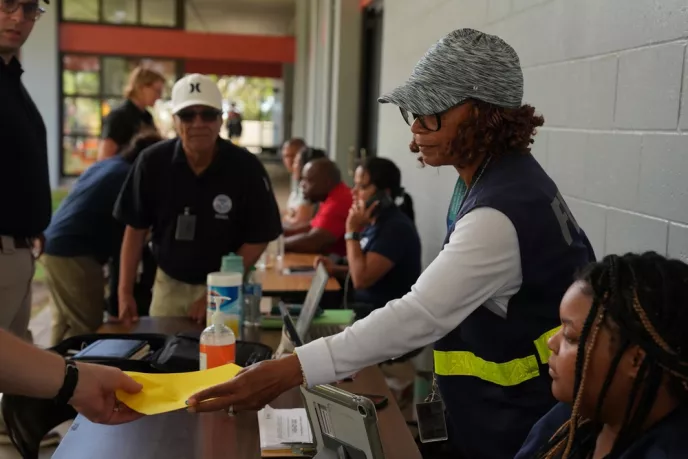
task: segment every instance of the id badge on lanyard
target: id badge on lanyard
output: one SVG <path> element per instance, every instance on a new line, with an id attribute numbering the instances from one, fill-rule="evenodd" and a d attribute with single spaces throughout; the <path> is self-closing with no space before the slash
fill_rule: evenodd
<path id="1" fill-rule="evenodd" d="M 190 208 L 186 207 L 183 214 L 178 215 L 175 236 L 176 241 L 193 241 L 195 237 L 196 220 L 196 216 L 190 213 Z"/>
<path id="2" fill-rule="evenodd" d="M 416 404 L 416 416 L 420 442 L 424 443 L 439 442 L 449 440 L 448 431 L 446 422 L 445 407 L 438 390 L 435 374 L 433 370 L 432 393 L 422 402 Z"/>

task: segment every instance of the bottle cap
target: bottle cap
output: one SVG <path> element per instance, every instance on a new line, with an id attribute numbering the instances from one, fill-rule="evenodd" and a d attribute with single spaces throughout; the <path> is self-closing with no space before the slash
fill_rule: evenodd
<path id="1" fill-rule="evenodd" d="M 238 272 L 243 274 L 243 257 L 234 253 L 230 253 L 222 258 L 221 271 L 224 272 Z"/>

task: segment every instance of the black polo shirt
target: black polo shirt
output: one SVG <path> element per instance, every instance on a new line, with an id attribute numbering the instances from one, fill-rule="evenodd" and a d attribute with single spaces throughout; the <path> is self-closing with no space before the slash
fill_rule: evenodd
<path id="1" fill-rule="evenodd" d="M 220 270 L 222 256 L 236 251 L 245 243 L 266 243 L 278 237 L 282 231 L 280 215 L 269 178 L 264 168 L 255 155 L 222 139 L 218 139 L 218 151 L 210 166 L 198 177 L 190 168 L 178 138 L 158 143 L 142 152 L 127 179 L 115 207 L 115 217 L 124 223 L 138 229 L 152 228 L 153 251 L 162 270 L 175 279 L 189 284 L 204 284 L 208 273 Z M 196 217 L 194 241 L 177 240 L 175 235 L 178 217 L 187 209 Z"/>
<path id="2" fill-rule="evenodd" d="M 132 138 L 143 128 L 155 128 L 153 117 L 147 110 L 142 110 L 129 100 L 126 100 L 123 104 L 110 112 L 103 122 L 103 127 L 101 137 L 104 139 L 110 138 L 121 147 L 128 145 Z"/>
<path id="3" fill-rule="evenodd" d="M 49 224 L 51 216 L 51 194 L 48 170 L 46 130 L 41 115 L 21 81 L 22 67 L 15 57 L 8 65 L 0 57 L 0 203 L 0 235 L 28 238 L 40 235 Z"/>

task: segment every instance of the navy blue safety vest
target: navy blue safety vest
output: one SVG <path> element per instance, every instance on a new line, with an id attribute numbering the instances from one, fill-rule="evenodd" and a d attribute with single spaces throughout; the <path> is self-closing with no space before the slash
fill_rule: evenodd
<path id="1" fill-rule="evenodd" d="M 551 384 L 546 365 L 550 353 L 546 342 L 559 328 L 559 304 L 566 290 L 573 282 L 575 273 L 594 259 L 592 247 L 569 210 L 555 184 L 531 155 L 512 154 L 501 158 L 493 157 L 461 207 L 455 222 L 474 209 L 484 207 L 496 209 L 506 215 L 515 227 L 519 242 L 522 272 L 522 284 L 519 291 L 509 301 L 506 319 L 481 306 L 455 329 L 435 344 L 434 361 L 438 384 L 452 428 L 452 440 L 466 458 L 510 459 L 514 457 L 534 423 L 553 407 L 555 400 L 551 394 Z M 445 245 L 454 229 L 454 223 L 447 234 Z"/>

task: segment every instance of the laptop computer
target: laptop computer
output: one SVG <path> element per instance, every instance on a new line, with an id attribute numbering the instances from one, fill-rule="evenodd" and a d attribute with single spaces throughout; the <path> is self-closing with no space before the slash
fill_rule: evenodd
<path id="1" fill-rule="evenodd" d="M 285 353 L 292 352 L 294 346 L 300 346 L 318 338 L 329 336 L 339 333 L 345 326 L 349 325 L 350 321 L 345 325 L 336 320 L 321 324 L 313 324 L 319 304 L 325 289 L 329 276 L 323 265 L 319 263 L 310 288 L 296 322 L 290 313 L 289 306 L 283 303 L 279 304 L 280 315 L 282 316 L 282 323 L 287 335 L 283 334 L 281 342 L 275 354 L 278 358 Z M 326 310 L 322 317 L 328 315 Z"/>
<path id="2" fill-rule="evenodd" d="M 317 267 L 311 286 L 308 292 L 295 325 L 295 330 L 302 345 L 312 340 L 322 337 L 330 336 L 339 332 L 343 329 L 341 325 L 314 325 L 313 322 L 328 281 L 329 275 L 321 262 Z M 286 321 L 289 320 L 293 322 L 288 306 L 284 304 L 279 304 L 280 312 L 286 327 Z"/>

